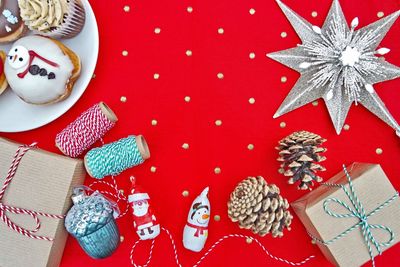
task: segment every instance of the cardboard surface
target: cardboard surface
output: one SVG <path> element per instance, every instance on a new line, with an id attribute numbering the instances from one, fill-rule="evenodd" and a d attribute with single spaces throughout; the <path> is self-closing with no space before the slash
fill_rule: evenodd
<path id="1" fill-rule="evenodd" d="M 66 213 L 71 205 L 70 197 L 73 186 L 83 183 L 85 175 L 83 164 L 81 160 L 72 159 L 38 149 L 34 149 L 27 152 L 21 161 L 16 174 L 8 188 L 3 199 L 3 203 L 12 206 L 53 214 L 61 215 Z M 24 236 L 8 228 L 4 223 L 0 221 L 0 267 L 18 267 L 23 266 L 48 267 L 59 266 L 67 236 L 64 226 L 64 220 L 40 217 L 41 227 L 37 234 L 56 238 L 53 242 L 33 239 Z M 0 138 L 0 182 L 2 186 L 14 155 L 19 145 L 8 140 Z M 34 220 L 25 215 L 8 214 L 9 218 L 17 224 L 27 229 L 32 229 L 36 226 Z"/>
<path id="2" fill-rule="evenodd" d="M 329 198 L 336 198 L 341 200 L 353 208 L 349 199 L 341 188 L 333 188 L 325 186 L 321 186 L 313 191 L 291 204 L 294 210 L 301 220 L 309 233 L 318 238 L 327 241 L 335 237 L 359 222 L 358 218 L 335 218 L 326 213 L 323 207 L 324 201 Z M 396 191 L 388 179 L 380 166 L 375 164 L 355 163 L 347 168 L 352 178 L 355 191 L 363 206 L 367 215 L 376 208 L 394 195 Z M 321 244 L 318 245 L 326 257 L 334 264 L 340 266 L 353 267 L 362 265 L 370 260 L 367 245 L 361 232 L 361 228 L 357 228 L 328 246 Z M 400 199 L 398 198 L 389 205 L 367 219 L 370 224 L 380 224 L 390 228 L 395 234 L 395 239 L 392 246 L 400 241 Z M 381 230 L 371 230 L 374 236 L 378 242 L 386 242 L 390 238 L 388 234 Z M 343 184 L 347 184 L 347 179 L 343 171 L 342 171 L 329 180 L 328 183 Z M 350 212 L 338 204 L 331 202 L 329 206 L 330 210 L 338 214 L 345 214 Z M 374 246 L 373 250 L 375 256 L 378 254 Z M 389 247 L 381 247 L 383 252 Z"/>

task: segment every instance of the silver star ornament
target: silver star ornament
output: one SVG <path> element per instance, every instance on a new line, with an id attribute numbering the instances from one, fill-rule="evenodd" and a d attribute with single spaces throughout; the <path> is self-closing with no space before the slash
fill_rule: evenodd
<path id="1" fill-rule="evenodd" d="M 382 57 L 390 51 L 387 47 L 377 48 L 400 14 L 398 11 L 356 31 L 359 22 L 358 18 L 353 19 L 349 27 L 338 0 L 334 0 L 327 17 L 322 28 L 311 24 L 280 1 L 276 1 L 300 38 L 302 43 L 293 48 L 269 54 L 269 57 L 299 72 L 301 76 L 275 114 L 275 118 L 311 102 L 319 98 L 323 98 L 325 102 L 337 133 L 340 134 L 349 110 L 353 102 L 357 105 L 359 103 L 400 133 L 400 127 L 374 89 L 374 84 L 400 77 L 400 68 L 389 63 Z"/>

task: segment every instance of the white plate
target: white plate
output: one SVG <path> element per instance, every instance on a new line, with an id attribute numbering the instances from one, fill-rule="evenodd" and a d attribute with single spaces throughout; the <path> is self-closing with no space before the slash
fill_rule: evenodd
<path id="1" fill-rule="evenodd" d="M 87 0 L 83 1 L 86 12 L 86 23 L 81 33 L 77 36 L 71 39 L 66 39 L 60 40 L 75 52 L 81 58 L 82 64 L 82 72 L 80 77 L 76 83 L 70 96 L 65 100 L 55 104 L 44 106 L 36 106 L 25 103 L 8 88 L 0 97 L 0 132 L 20 132 L 35 129 L 45 125 L 53 121 L 58 118 L 66 112 L 77 102 L 84 92 L 92 78 L 97 61 L 99 48 L 99 38 L 97 22 L 93 11 Z M 12 45 L 0 45 L 0 49 L 7 52 Z"/>

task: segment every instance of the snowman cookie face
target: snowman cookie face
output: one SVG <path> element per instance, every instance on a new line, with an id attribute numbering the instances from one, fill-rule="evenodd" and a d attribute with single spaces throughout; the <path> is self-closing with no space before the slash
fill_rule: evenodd
<path id="1" fill-rule="evenodd" d="M 29 52 L 25 47 L 21 46 L 15 46 L 10 51 L 8 55 L 7 56 L 7 64 L 8 64 L 14 69 L 21 69 L 28 66 L 30 55 L 29 57 Z"/>
<path id="2" fill-rule="evenodd" d="M 55 42 L 48 38 L 37 36 L 28 36 L 18 40 L 13 46 L 8 53 L 5 65 L 5 73 L 8 81 L 11 88 L 20 98 L 26 102 L 34 104 L 44 104 L 56 102 L 67 94 L 67 85 L 74 69 L 74 66 L 71 60 Z"/>

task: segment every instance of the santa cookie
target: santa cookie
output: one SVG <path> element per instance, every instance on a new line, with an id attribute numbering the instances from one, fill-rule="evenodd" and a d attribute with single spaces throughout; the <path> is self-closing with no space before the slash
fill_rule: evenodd
<path id="1" fill-rule="evenodd" d="M 5 74 L 12 90 L 23 100 L 28 103 L 40 105 L 45 104 L 55 103 L 64 99 L 70 95 L 75 82 L 79 77 L 81 69 L 81 62 L 79 58 L 75 53 L 60 42 L 49 38 L 35 35 L 22 38 L 17 41 L 9 51 L 5 65 Z"/>
<path id="2" fill-rule="evenodd" d="M 4 63 L 6 59 L 6 55 L 5 52 L 1 51 L 0 52 L 0 96 L 3 93 L 8 86 L 8 84 L 5 76 L 4 69 Z"/>
<path id="3" fill-rule="evenodd" d="M 131 193 L 128 197 L 128 202 L 131 204 L 133 216 L 133 225 L 137 234 L 141 240 L 153 239 L 159 235 L 160 231 L 160 227 L 155 216 L 152 211 L 150 204 L 150 199 L 148 194 L 144 192 L 141 188 L 136 185 L 135 177 L 131 177 L 132 186 Z"/>

